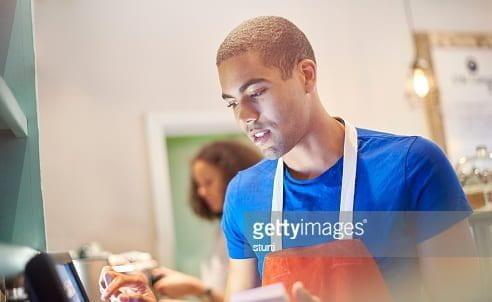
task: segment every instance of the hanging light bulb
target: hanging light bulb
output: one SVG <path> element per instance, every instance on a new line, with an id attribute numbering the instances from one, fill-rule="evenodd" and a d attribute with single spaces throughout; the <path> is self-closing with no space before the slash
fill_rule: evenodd
<path id="1" fill-rule="evenodd" d="M 413 45 L 415 49 L 415 54 L 416 58 L 411 66 L 409 77 L 407 83 L 407 96 L 411 99 L 417 99 L 422 100 L 426 99 L 431 92 L 434 88 L 434 84 L 431 71 L 429 62 L 421 57 L 417 48 L 417 40 L 415 31 L 413 21 L 410 4 L 410 0 L 403 0 L 404 4 L 405 14 L 409 31 L 412 35 Z"/>
<path id="2" fill-rule="evenodd" d="M 410 74 L 409 85 L 411 90 L 411 94 L 415 95 L 420 99 L 425 99 L 429 94 L 433 88 L 433 83 L 432 78 L 427 61 L 420 59 L 416 59 L 412 66 Z"/>
<path id="3" fill-rule="evenodd" d="M 423 70 L 419 68 L 413 70 L 413 76 L 412 83 L 413 89 L 416 95 L 421 98 L 425 98 L 428 94 L 430 90 L 430 86 L 429 81 L 426 76 Z"/>
<path id="4" fill-rule="evenodd" d="M 419 98 L 425 98 L 429 94 L 431 86 L 430 84 L 430 80 L 427 73 L 425 69 L 423 68 L 418 64 L 414 64 L 412 71 L 412 80 L 411 78 L 413 91 Z"/>

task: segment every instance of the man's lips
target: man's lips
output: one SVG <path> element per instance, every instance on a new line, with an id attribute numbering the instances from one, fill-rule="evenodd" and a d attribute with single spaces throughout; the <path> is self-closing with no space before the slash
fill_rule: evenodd
<path id="1" fill-rule="evenodd" d="M 264 130 L 256 130 L 251 132 L 250 135 L 251 140 L 257 145 L 261 145 L 267 142 L 269 139 L 271 135 L 271 134 L 270 130 L 266 129 L 262 129 Z"/>

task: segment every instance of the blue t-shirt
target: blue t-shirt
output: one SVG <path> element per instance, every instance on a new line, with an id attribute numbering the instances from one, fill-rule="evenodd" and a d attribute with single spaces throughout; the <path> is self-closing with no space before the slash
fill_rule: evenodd
<path id="1" fill-rule="evenodd" d="M 372 234 L 369 230 L 365 235 L 353 236 L 367 242 L 368 248 L 376 258 L 382 271 L 392 278 L 400 273 L 391 273 L 392 267 L 386 263 L 387 258 L 398 259 L 415 255 L 417 243 L 436 235 L 472 212 L 454 171 L 442 150 L 432 142 L 421 137 L 413 136 L 401 136 L 364 129 L 358 129 L 358 153 L 354 208 L 354 220 L 357 219 L 357 213 L 378 212 L 371 220 L 378 220 L 373 223 Z M 222 226 L 226 239 L 230 257 L 234 259 L 257 258 L 260 277 L 263 271 L 263 260 L 268 251 L 253 248 L 251 223 L 256 219 L 268 222 L 270 217 L 273 183 L 277 160 L 264 160 L 256 165 L 239 173 L 228 185 L 222 220 Z M 339 210 L 343 165 L 343 160 L 341 157 L 333 166 L 316 178 L 304 180 L 294 178 L 285 167 L 284 174 L 284 218 L 293 212 L 289 220 L 299 222 L 299 217 L 294 214 L 311 212 L 318 213 L 311 218 L 322 215 L 336 219 Z M 442 218 L 438 222 L 428 217 L 410 217 L 411 223 L 401 218 L 401 213 L 421 212 L 424 211 L 455 211 L 463 214 Z M 378 250 L 378 241 L 387 247 L 388 241 L 397 241 L 403 255 L 387 255 L 383 249 Z M 284 234 L 284 248 L 309 245 L 328 241 L 323 237 L 318 241 L 311 239 L 300 241 L 286 239 Z M 385 217 L 381 213 L 388 213 Z M 390 250 L 395 251 L 393 245 Z"/>

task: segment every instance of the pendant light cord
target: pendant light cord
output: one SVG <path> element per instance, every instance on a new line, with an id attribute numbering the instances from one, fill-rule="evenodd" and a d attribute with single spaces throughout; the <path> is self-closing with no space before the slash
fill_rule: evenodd
<path id="1" fill-rule="evenodd" d="M 414 26 L 412 12 L 410 4 L 410 0 L 404 0 L 404 8 L 407 24 L 407 25 L 412 36 L 413 36 L 414 30 Z"/>

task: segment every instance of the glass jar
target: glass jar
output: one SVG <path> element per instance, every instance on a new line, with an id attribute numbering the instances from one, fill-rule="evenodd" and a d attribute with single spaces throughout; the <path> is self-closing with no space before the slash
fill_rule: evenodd
<path id="1" fill-rule="evenodd" d="M 476 151 L 474 155 L 460 158 L 456 167 L 457 174 L 470 203 L 474 209 L 492 209 L 492 153 L 488 151 L 486 145 L 480 145 L 476 147 Z"/>

